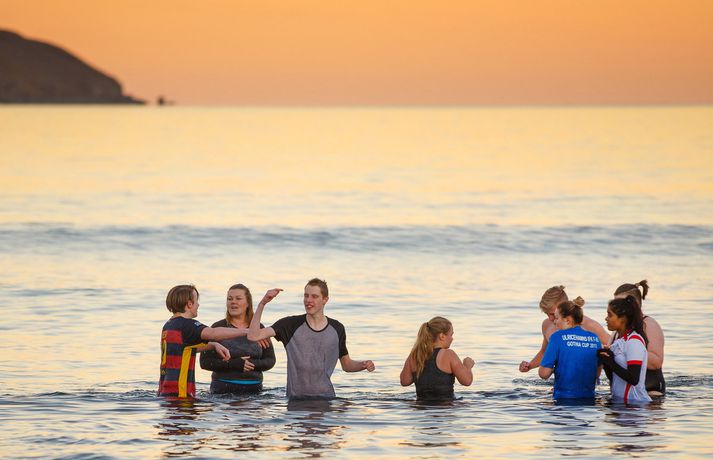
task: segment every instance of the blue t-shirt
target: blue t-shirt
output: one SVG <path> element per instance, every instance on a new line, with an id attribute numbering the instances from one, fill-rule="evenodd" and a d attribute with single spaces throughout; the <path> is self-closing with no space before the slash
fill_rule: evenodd
<path id="1" fill-rule="evenodd" d="M 601 343 L 597 335 L 576 325 L 576 327 L 564 330 L 559 330 L 552 334 L 540 366 L 554 369 L 555 378 L 553 399 L 588 398 L 593 398 L 594 394 L 597 375 L 598 360 L 596 352 L 601 347 Z"/>

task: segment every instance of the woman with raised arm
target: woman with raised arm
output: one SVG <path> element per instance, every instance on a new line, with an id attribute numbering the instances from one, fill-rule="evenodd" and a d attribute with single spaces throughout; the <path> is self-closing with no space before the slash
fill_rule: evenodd
<path id="1" fill-rule="evenodd" d="M 473 380 L 472 368 L 476 364 L 472 358 L 466 357 L 461 361 L 458 356 L 450 347 L 453 340 L 454 330 L 450 321 L 442 317 L 434 317 L 429 321 L 422 324 L 418 332 L 417 338 L 409 356 L 406 360 L 400 375 L 401 386 L 408 386 L 415 382 L 417 396 L 418 400 L 448 400 L 454 398 L 454 382 L 457 378 L 459 383 L 465 386 L 470 386 Z"/>
<path id="2" fill-rule="evenodd" d="M 221 342 L 230 352 L 231 359 L 227 361 L 223 360 L 214 352 L 209 351 L 201 354 L 200 364 L 203 369 L 212 370 L 211 393 L 256 393 L 262 391 L 263 372 L 272 368 L 275 364 L 275 351 L 269 338 L 256 342 L 249 341 L 245 335 L 236 339 L 226 340 Z M 235 284 L 229 288 L 226 298 L 226 318 L 214 323 L 213 327 L 244 328 L 249 327 L 253 314 L 253 302 L 250 290 L 244 284 Z"/>
<path id="3" fill-rule="evenodd" d="M 647 315 L 643 315 L 644 323 L 644 327 L 648 340 L 647 348 L 648 358 L 645 383 L 650 396 L 660 396 L 664 394 L 666 390 L 666 385 L 662 370 L 664 358 L 664 336 L 662 328 L 655 319 Z M 643 280 L 634 284 L 623 284 L 617 288 L 614 294 L 615 298 L 625 298 L 630 295 L 636 299 L 640 307 L 648 292 L 649 288 L 647 280 Z M 614 335 L 613 339 L 617 339 Z"/>

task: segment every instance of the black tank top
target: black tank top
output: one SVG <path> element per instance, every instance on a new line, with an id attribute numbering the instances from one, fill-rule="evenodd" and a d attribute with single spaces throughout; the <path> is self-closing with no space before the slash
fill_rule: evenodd
<path id="1" fill-rule="evenodd" d="M 439 369 L 436 364 L 436 357 L 441 348 L 435 348 L 430 358 L 425 361 L 423 370 L 419 378 L 414 374 L 414 378 L 418 400 L 433 400 L 454 399 L 454 386 L 455 376 L 444 372 Z"/>

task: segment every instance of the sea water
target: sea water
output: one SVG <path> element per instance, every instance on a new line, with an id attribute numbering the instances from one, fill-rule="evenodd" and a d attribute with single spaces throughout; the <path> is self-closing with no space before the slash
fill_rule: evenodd
<path id="1" fill-rule="evenodd" d="M 713 375 L 709 363 L 713 347 L 713 107 L 510 108 L 252 108 L 45 106 L 0 106 L 0 294 L 2 298 L 0 381 L 0 455 L 9 458 L 236 458 L 242 452 L 275 457 L 452 457 L 549 458 L 554 456 L 683 458 L 713 455 Z M 156 396 L 160 354 L 160 328 L 170 315 L 163 304 L 170 286 L 194 282 L 202 293 L 198 320 L 211 324 L 224 316 L 226 287 L 241 281 L 259 298 L 270 287 L 285 289 L 266 309 L 263 323 L 303 312 L 302 288 L 315 275 L 327 280 L 331 291 L 325 313 L 345 324 L 350 357 L 375 361 L 377 371 L 347 374 L 338 367 L 332 378 L 339 398 L 330 402 L 288 403 L 285 398 L 286 358 L 282 344 L 276 344 L 277 365 L 265 375 L 265 393 L 250 398 L 209 395 L 210 373 L 197 369 L 198 400 L 173 402 Z M 665 333 L 667 396 L 643 407 L 613 403 L 604 377 L 593 405 L 569 406 L 552 402 L 552 381 L 518 371 L 519 361 L 531 359 L 542 344 L 539 299 L 545 289 L 560 284 L 586 300 L 585 314 L 603 323 L 606 305 L 618 285 L 647 278 L 651 287 L 643 309 L 661 324 Z M 417 404 L 413 387 L 399 386 L 399 373 L 421 323 L 438 314 L 454 322 L 454 351 L 476 360 L 474 385 L 456 388 L 457 400 L 445 405 Z"/>

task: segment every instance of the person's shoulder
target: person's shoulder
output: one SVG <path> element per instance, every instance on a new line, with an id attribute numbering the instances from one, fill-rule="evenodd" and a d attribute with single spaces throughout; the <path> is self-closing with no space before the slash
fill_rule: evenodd
<path id="1" fill-rule="evenodd" d="M 222 319 L 212 324 L 211 328 L 222 327 L 228 327 L 228 324 L 226 319 Z"/>
<path id="2" fill-rule="evenodd" d="M 198 327 L 199 326 L 208 327 L 202 323 L 194 318 L 186 318 L 181 316 L 177 316 L 170 319 L 166 324 L 171 324 L 175 325 L 179 327 L 194 326 Z"/>
<path id="3" fill-rule="evenodd" d="M 453 359 L 458 357 L 457 353 L 452 349 L 450 348 L 442 348 L 439 353 L 439 356 L 442 356 L 447 359 Z"/>
<path id="4" fill-rule="evenodd" d="M 549 333 L 550 336 L 554 331 L 558 330 L 557 329 L 554 323 L 548 318 L 547 318 L 543 320 L 541 324 L 541 328 L 543 333 Z"/>
<path id="5" fill-rule="evenodd" d="M 585 315 L 582 322 L 582 326 L 586 326 L 588 327 L 584 329 L 591 330 L 587 328 L 598 329 L 603 329 L 603 326 L 597 321 Z"/>
<path id="6" fill-rule="evenodd" d="M 650 316 L 646 315 L 644 318 L 644 321 L 645 325 L 650 326 L 648 325 L 654 326 L 660 328 L 660 326 L 656 319 Z"/>
<path id="7" fill-rule="evenodd" d="M 339 321 L 333 318 L 327 317 L 328 324 L 334 326 L 332 327 L 338 328 L 344 330 L 345 328 L 343 324 Z"/>
<path id="8" fill-rule="evenodd" d="M 625 340 L 628 341 L 633 341 L 631 340 L 637 341 L 644 342 L 642 335 L 635 331 L 631 331 L 630 333 L 626 335 Z"/>
<path id="9" fill-rule="evenodd" d="M 558 338 L 562 336 L 566 333 L 568 333 L 568 331 L 567 329 L 561 330 L 562 329 L 557 329 L 550 335 L 551 339 Z"/>
<path id="10" fill-rule="evenodd" d="M 582 335 L 595 337 L 599 339 L 599 335 L 594 331 L 590 329 L 585 328 L 583 323 L 582 324 L 578 326 L 579 331 Z"/>
<path id="11" fill-rule="evenodd" d="M 298 325 L 306 322 L 306 313 L 301 315 L 296 315 L 286 316 L 279 319 L 273 323 L 273 327 L 275 325 L 285 324 Z"/>

